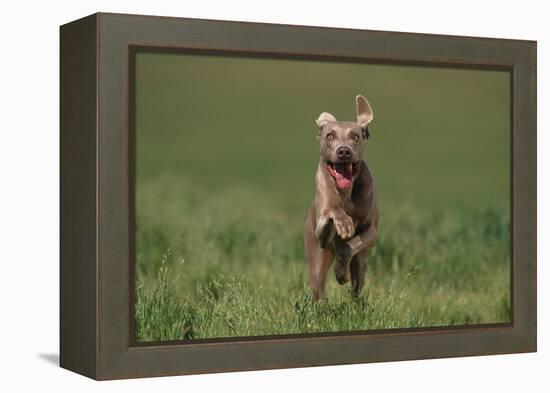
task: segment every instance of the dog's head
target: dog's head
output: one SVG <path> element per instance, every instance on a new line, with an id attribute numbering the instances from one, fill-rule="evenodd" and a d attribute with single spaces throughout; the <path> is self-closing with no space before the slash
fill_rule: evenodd
<path id="1" fill-rule="evenodd" d="M 321 113 L 316 122 L 319 129 L 320 153 L 321 159 L 326 164 L 326 168 L 329 174 L 334 178 L 339 189 L 347 189 L 351 187 L 354 179 L 358 171 L 358 165 L 362 158 L 363 152 L 363 143 L 368 137 L 368 124 L 373 120 L 373 112 L 371 107 L 366 98 L 361 95 L 357 95 L 356 100 L 357 121 L 337 121 L 333 115 L 327 112 Z"/>

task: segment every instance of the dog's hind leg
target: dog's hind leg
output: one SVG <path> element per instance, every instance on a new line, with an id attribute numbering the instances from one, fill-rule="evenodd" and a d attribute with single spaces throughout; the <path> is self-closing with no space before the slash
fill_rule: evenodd
<path id="1" fill-rule="evenodd" d="M 351 247 L 344 241 L 341 238 L 337 237 L 333 243 L 335 255 L 334 270 L 336 278 L 338 283 L 342 285 L 346 283 L 350 280 L 350 264 L 353 256 Z"/>
<path id="2" fill-rule="evenodd" d="M 359 297 L 364 286 L 366 273 L 367 269 L 367 256 L 368 250 L 362 250 L 357 254 L 353 257 L 350 263 L 350 268 L 352 291 L 352 295 L 355 297 Z"/>
<path id="3" fill-rule="evenodd" d="M 326 281 L 327 274 L 333 259 L 333 255 L 330 250 L 321 248 L 320 244 L 315 232 L 315 228 L 313 222 L 312 211 L 310 210 L 304 226 L 304 239 L 305 251 L 309 264 L 309 283 L 312 299 L 315 301 L 323 297 Z"/>
<path id="4" fill-rule="evenodd" d="M 309 282 L 312 298 L 314 301 L 318 300 L 324 296 L 327 275 L 333 259 L 333 255 L 330 251 L 322 249 L 320 247 L 313 251 L 309 266 Z"/>

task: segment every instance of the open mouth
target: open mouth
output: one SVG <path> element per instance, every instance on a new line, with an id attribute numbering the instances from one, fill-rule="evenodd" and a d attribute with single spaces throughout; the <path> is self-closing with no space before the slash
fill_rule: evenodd
<path id="1" fill-rule="evenodd" d="M 330 161 L 326 161 L 327 169 L 329 173 L 335 180 L 338 188 L 343 189 L 347 189 L 352 186 L 352 181 L 353 177 L 356 173 L 357 169 L 357 163 L 334 163 Z"/>

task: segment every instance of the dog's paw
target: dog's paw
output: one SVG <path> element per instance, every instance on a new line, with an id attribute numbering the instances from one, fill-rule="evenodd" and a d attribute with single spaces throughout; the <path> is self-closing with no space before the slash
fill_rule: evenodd
<path id="1" fill-rule="evenodd" d="M 355 227 L 352 218 L 346 214 L 343 213 L 333 218 L 335 228 L 338 235 L 343 239 L 349 239 L 353 236 L 355 231 Z"/>
<path id="2" fill-rule="evenodd" d="M 334 266 L 335 278 L 336 276 L 337 282 L 341 285 L 343 285 L 350 281 L 350 272 L 349 265 L 344 265 L 337 263 Z"/>
<path id="3" fill-rule="evenodd" d="M 316 227 L 315 234 L 319 241 L 321 248 L 325 249 L 335 236 L 335 228 L 332 224 L 333 220 L 329 217 L 323 217 L 319 219 Z"/>
<path id="4" fill-rule="evenodd" d="M 346 243 L 341 241 L 337 241 L 335 245 L 334 252 L 337 258 L 336 263 L 342 265 L 348 265 L 354 255 L 352 248 Z"/>

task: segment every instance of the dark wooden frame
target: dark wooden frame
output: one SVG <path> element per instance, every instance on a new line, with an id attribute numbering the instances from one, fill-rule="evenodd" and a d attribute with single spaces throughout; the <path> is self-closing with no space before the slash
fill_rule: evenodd
<path id="1" fill-rule="evenodd" d="M 536 351 L 536 42 L 526 41 L 233 22 L 99 13 L 61 26 L 61 174 L 60 349 L 60 366 L 96 379 L 109 379 L 386 361 L 527 352 Z M 509 69 L 511 88 L 511 251 L 512 323 L 506 324 L 303 335 L 224 339 L 142 345 L 133 341 L 133 280 L 133 144 L 131 130 L 133 126 L 131 79 L 133 54 L 140 49 L 167 51 L 199 51 L 263 57 L 298 57 L 316 60 L 333 59 L 347 61 L 428 65 L 440 67 Z"/>

